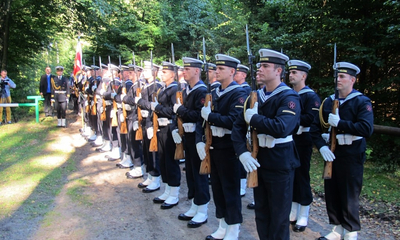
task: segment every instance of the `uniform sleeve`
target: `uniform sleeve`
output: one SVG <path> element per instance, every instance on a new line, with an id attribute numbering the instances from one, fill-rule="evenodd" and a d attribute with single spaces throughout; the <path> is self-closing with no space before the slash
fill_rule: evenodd
<path id="1" fill-rule="evenodd" d="M 239 156 L 243 153 L 247 151 L 248 151 L 246 144 L 246 138 L 247 130 L 248 128 L 244 118 L 244 108 L 237 116 L 237 117 L 233 125 L 231 137 L 236 154 Z M 247 104 L 246 109 L 249 108 L 249 104 Z"/>
<path id="2" fill-rule="evenodd" d="M 273 118 L 269 118 L 263 115 L 256 114 L 251 118 L 250 124 L 258 133 L 262 134 L 266 134 L 270 135 L 275 138 L 283 138 L 289 135 L 293 134 L 294 130 L 297 129 L 300 119 L 301 108 L 299 99 L 298 95 L 291 94 L 283 98 L 278 102 L 279 106 L 278 110 Z M 259 108 L 260 111 L 260 105 Z"/>
<path id="3" fill-rule="evenodd" d="M 111 85 L 113 84 L 109 83 L 106 90 L 103 94 L 105 100 L 113 100 L 113 98 L 111 96 L 112 90 Z"/>
<path id="4" fill-rule="evenodd" d="M 303 108 L 300 119 L 300 125 L 306 127 L 307 127 L 311 126 L 312 122 L 313 122 L 316 115 L 318 115 L 320 104 L 321 103 L 319 98 L 317 94 L 315 93 L 311 93 L 307 94 L 307 99 L 303 104 L 302 102 Z"/>
<path id="5" fill-rule="evenodd" d="M 354 122 L 346 120 L 340 120 L 337 128 L 342 131 L 353 135 L 365 137 L 369 137 L 372 135 L 373 131 L 373 120 L 374 120 L 371 101 L 366 97 L 362 96 L 360 101 L 361 102 L 357 104 L 357 118 L 356 122 Z M 340 114 L 340 107 L 339 109 L 339 116 Z"/>
<path id="6" fill-rule="evenodd" d="M 211 125 L 228 129 L 232 129 L 234 122 L 239 113 L 240 114 L 243 110 L 243 105 L 246 98 L 247 98 L 246 93 L 243 88 L 238 88 L 239 90 L 232 94 L 236 95 L 235 96 L 234 100 L 230 102 L 229 110 L 228 115 L 222 115 L 219 113 L 211 112 L 208 117 L 208 121 Z"/>
<path id="7" fill-rule="evenodd" d="M 199 89 L 195 92 L 195 96 L 192 98 L 194 102 L 191 104 L 195 107 L 192 109 L 186 108 L 184 103 L 178 108 L 177 113 L 178 116 L 181 117 L 184 122 L 196 122 L 200 120 L 198 119 L 202 119 L 200 115 L 201 109 L 204 105 L 204 103 L 205 97 L 207 92 L 205 88 L 201 89 Z"/>
<path id="8" fill-rule="evenodd" d="M 327 144 L 320 134 L 324 133 L 324 132 L 322 128 L 319 114 L 317 114 L 314 118 L 314 119 L 310 127 L 310 132 L 313 142 L 315 145 L 317 149 L 319 149 L 324 146 L 327 146 Z M 331 111 L 332 106 L 332 102 L 330 98 L 328 98 L 330 97 L 326 98 L 322 107 L 321 111 L 325 122 L 327 122 L 328 116 Z"/>
<path id="9" fill-rule="evenodd" d="M 176 102 L 176 93 L 177 89 L 175 87 L 174 89 L 170 89 L 170 91 L 164 93 L 168 94 L 167 95 L 167 103 L 165 104 L 159 103 L 156 107 L 154 111 L 158 114 L 159 117 L 163 117 L 171 119 L 175 114 L 173 111 L 173 106 Z"/>

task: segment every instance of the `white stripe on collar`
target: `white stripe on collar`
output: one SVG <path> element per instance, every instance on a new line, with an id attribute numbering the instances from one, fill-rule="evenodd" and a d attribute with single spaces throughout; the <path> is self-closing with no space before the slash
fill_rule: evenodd
<path id="1" fill-rule="evenodd" d="M 291 88 L 285 85 L 281 86 L 280 86 L 274 90 L 271 94 L 267 95 L 265 94 L 263 89 L 259 89 L 258 91 L 260 98 L 260 99 L 262 103 L 266 102 L 268 99 L 278 94 L 283 91 L 288 90 L 292 90 Z"/>
<path id="2" fill-rule="evenodd" d="M 188 95 L 193 91 L 196 89 L 200 88 L 201 87 L 207 88 L 208 87 L 204 84 L 202 83 L 200 84 L 196 84 L 190 91 L 189 86 L 190 85 L 187 85 L 185 90 L 186 90 L 187 95 Z"/>
<path id="3" fill-rule="evenodd" d="M 216 93 L 218 97 L 220 97 L 225 94 L 237 88 L 241 88 L 241 86 L 237 84 L 233 85 L 232 85 L 224 89 L 224 91 L 222 91 L 221 93 L 219 88 L 216 88 Z"/>
<path id="4" fill-rule="evenodd" d="M 342 104 L 343 104 L 343 103 L 352 99 L 358 96 L 362 95 L 363 94 L 357 91 L 355 91 L 351 93 L 343 100 L 339 102 Z M 331 101 L 335 100 L 335 95 L 333 94 L 331 96 L 330 94 L 330 98 L 333 100 Z"/>
<path id="5" fill-rule="evenodd" d="M 298 93 L 299 95 L 310 92 L 314 92 L 312 89 L 308 88 L 305 88 L 301 89 Z"/>

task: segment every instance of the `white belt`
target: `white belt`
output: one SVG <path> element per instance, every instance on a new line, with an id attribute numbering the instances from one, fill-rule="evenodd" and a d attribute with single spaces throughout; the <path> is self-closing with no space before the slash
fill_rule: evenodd
<path id="1" fill-rule="evenodd" d="M 67 92 L 65 91 L 60 91 L 56 90 L 55 93 L 61 94 L 65 94 Z"/>
<path id="2" fill-rule="evenodd" d="M 110 100 L 105 100 L 106 104 L 106 106 L 110 106 L 112 103 L 112 101 Z"/>
<path id="3" fill-rule="evenodd" d="M 122 108 L 122 104 L 121 103 L 117 103 L 117 108 L 121 109 Z"/>
<path id="4" fill-rule="evenodd" d="M 127 111 L 131 111 L 132 110 L 132 106 L 128 104 L 125 104 L 125 110 Z"/>
<path id="5" fill-rule="evenodd" d="M 102 96 L 97 95 L 96 94 L 96 99 L 99 100 L 103 99 L 100 97 Z"/>
<path id="6" fill-rule="evenodd" d="M 172 124 L 172 120 L 167 118 L 159 118 L 157 119 L 158 121 L 159 126 L 167 126 L 168 124 Z"/>
<path id="7" fill-rule="evenodd" d="M 195 132 L 196 126 L 196 124 L 194 123 L 183 123 L 182 125 L 184 129 L 184 132 L 189 133 Z"/>
<path id="8" fill-rule="evenodd" d="M 226 134 L 230 134 L 232 133 L 231 130 L 225 128 L 212 126 L 210 128 L 212 132 L 212 136 L 217 137 L 222 137 L 226 135 Z"/>
<path id="9" fill-rule="evenodd" d="M 310 127 L 304 127 L 300 125 L 296 134 L 296 135 L 300 135 L 304 132 L 309 132 L 310 131 Z"/>
<path id="10" fill-rule="evenodd" d="M 147 118 L 149 114 L 149 111 L 147 110 L 140 110 L 141 113 L 143 118 Z"/>
<path id="11" fill-rule="evenodd" d="M 349 134 L 337 134 L 336 136 L 339 145 L 351 145 L 353 141 L 356 141 L 361 139 L 364 137 L 358 136 L 357 136 Z"/>
<path id="12" fill-rule="evenodd" d="M 310 131 L 310 127 L 303 127 L 302 132 L 309 132 Z"/>
<path id="13" fill-rule="evenodd" d="M 284 138 L 275 138 L 269 135 L 263 134 L 258 134 L 257 136 L 258 138 L 260 148 L 261 147 L 273 148 L 276 144 L 281 144 L 293 141 L 293 139 L 292 135 L 290 135 Z"/>

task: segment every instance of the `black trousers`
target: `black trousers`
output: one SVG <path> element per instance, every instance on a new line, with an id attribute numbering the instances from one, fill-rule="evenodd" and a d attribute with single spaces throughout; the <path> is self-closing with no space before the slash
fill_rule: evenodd
<path id="1" fill-rule="evenodd" d="M 359 217 L 359 198 L 362 187 L 364 165 L 365 159 L 365 153 L 361 153 L 360 155 L 356 156 L 337 157 L 333 162 L 332 173 L 332 178 L 324 181 L 325 187 L 325 193 L 326 205 L 330 224 L 341 225 L 348 231 L 359 231 L 361 228 Z"/>
<path id="2" fill-rule="evenodd" d="M 65 119 L 66 117 L 67 104 L 66 100 L 65 102 L 57 102 L 56 100 L 57 112 L 57 118 L 60 119 Z"/>
<path id="3" fill-rule="evenodd" d="M 44 108 L 45 116 L 52 116 L 53 114 L 53 110 L 51 104 L 51 93 L 45 93 L 44 95 L 43 93 L 44 100 L 44 104 L 43 102 Z"/>
<path id="4" fill-rule="evenodd" d="M 105 108 L 106 114 L 106 119 L 107 120 L 103 121 L 103 128 L 102 126 L 103 132 L 103 138 L 104 140 L 108 140 L 112 141 L 113 137 L 112 136 L 111 116 L 112 105 L 106 106 L 106 110 Z"/>
<path id="5" fill-rule="evenodd" d="M 75 114 L 78 114 L 79 110 L 78 98 L 79 97 L 75 96 L 75 94 L 71 94 L 71 98 L 73 105 L 73 110 Z"/>
<path id="6" fill-rule="evenodd" d="M 150 141 L 147 136 L 147 132 L 145 126 L 145 120 L 143 120 L 142 131 L 143 129 L 143 139 L 142 143 L 143 149 L 144 163 L 146 166 L 146 172 L 150 174 L 151 176 L 156 177 L 161 176 L 159 152 L 149 152 Z"/>
<path id="7" fill-rule="evenodd" d="M 136 133 L 137 132 L 133 130 L 133 119 L 127 119 L 127 124 L 128 134 L 121 134 L 126 136 L 127 141 L 126 153 L 127 153 L 131 156 L 133 165 L 136 167 L 142 166 L 143 162 L 143 151 L 142 142 L 137 140 L 135 140 Z"/>
<path id="8" fill-rule="evenodd" d="M 176 146 L 173 140 L 171 132 L 168 125 L 164 127 L 159 127 L 160 132 L 157 132 L 158 144 L 158 151 L 160 159 L 160 169 L 163 183 L 165 183 L 172 187 L 176 187 L 180 186 L 181 176 L 181 171 L 179 165 L 179 161 L 175 160 L 174 158 Z"/>
<path id="9" fill-rule="evenodd" d="M 97 116 L 96 114 L 97 118 L 97 130 L 96 132 L 97 136 L 102 136 L 103 138 L 103 121 L 101 119 L 101 109 L 103 108 L 102 103 L 102 101 L 101 100 L 97 100 L 97 106 L 96 108 L 97 112 Z M 107 109 L 103 109 L 104 112 Z"/>
<path id="10" fill-rule="evenodd" d="M 228 148 L 224 149 L 214 149 L 210 150 L 211 164 L 211 175 L 210 173 L 213 197 L 216 207 L 216 218 L 225 218 L 226 223 L 230 225 L 235 224 L 242 223 L 243 220 L 241 212 L 242 207 L 240 193 L 240 162 L 236 156 L 233 148 Z"/>
<path id="11" fill-rule="evenodd" d="M 291 203 L 292 201 L 294 170 L 269 170 L 262 168 L 258 168 L 258 187 L 254 188 L 255 211 L 257 231 L 260 239 L 267 240 L 289 240 L 290 236 L 289 227 L 289 216 L 291 208 Z"/>
<path id="12" fill-rule="evenodd" d="M 310 183 L 310 174 L 309 176 L 310 168 L 310 164 L 312 152 L 312 142 L 308 145 L 300 145 L 296 144 L 296 148 L 300 159 L 301 166 L 295 169 L 293 188 L 293 202 L 296 202 L 304 206 L 310 205 L 313 200 Z"/>
<path id="13" fill-rule="evenodd" d="M 195 133 L 185 133 L 184 135 L 185 157 L 186 177 L 188 188 L 188 199 L 194 199 L 194 203 L 197 205 L 202 205 L 208 203 L 210 200 L 210 196 L 208 179 L 208 175 L 200 175 L 199 173 L 201 162 L 197 152 L 196 145 Z"/>

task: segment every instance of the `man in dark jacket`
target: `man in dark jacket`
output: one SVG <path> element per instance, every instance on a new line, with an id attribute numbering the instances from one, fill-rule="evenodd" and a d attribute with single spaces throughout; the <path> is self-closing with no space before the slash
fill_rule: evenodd
<path id="1" fill-rule="evenodd" d="M 40 81 L 40 85 L 39 90 L 42 97 L 44 97 L 44 109 L 45 115 L 46 117 L 51 116 L 52 116 L 51 97 L 51 93 L 53 89 L 52 90 L 51 79 L 55 77 L 51 74 L 51 69 L 48 65 L 45 70 L 46 74 L 42 75 Z"/>

